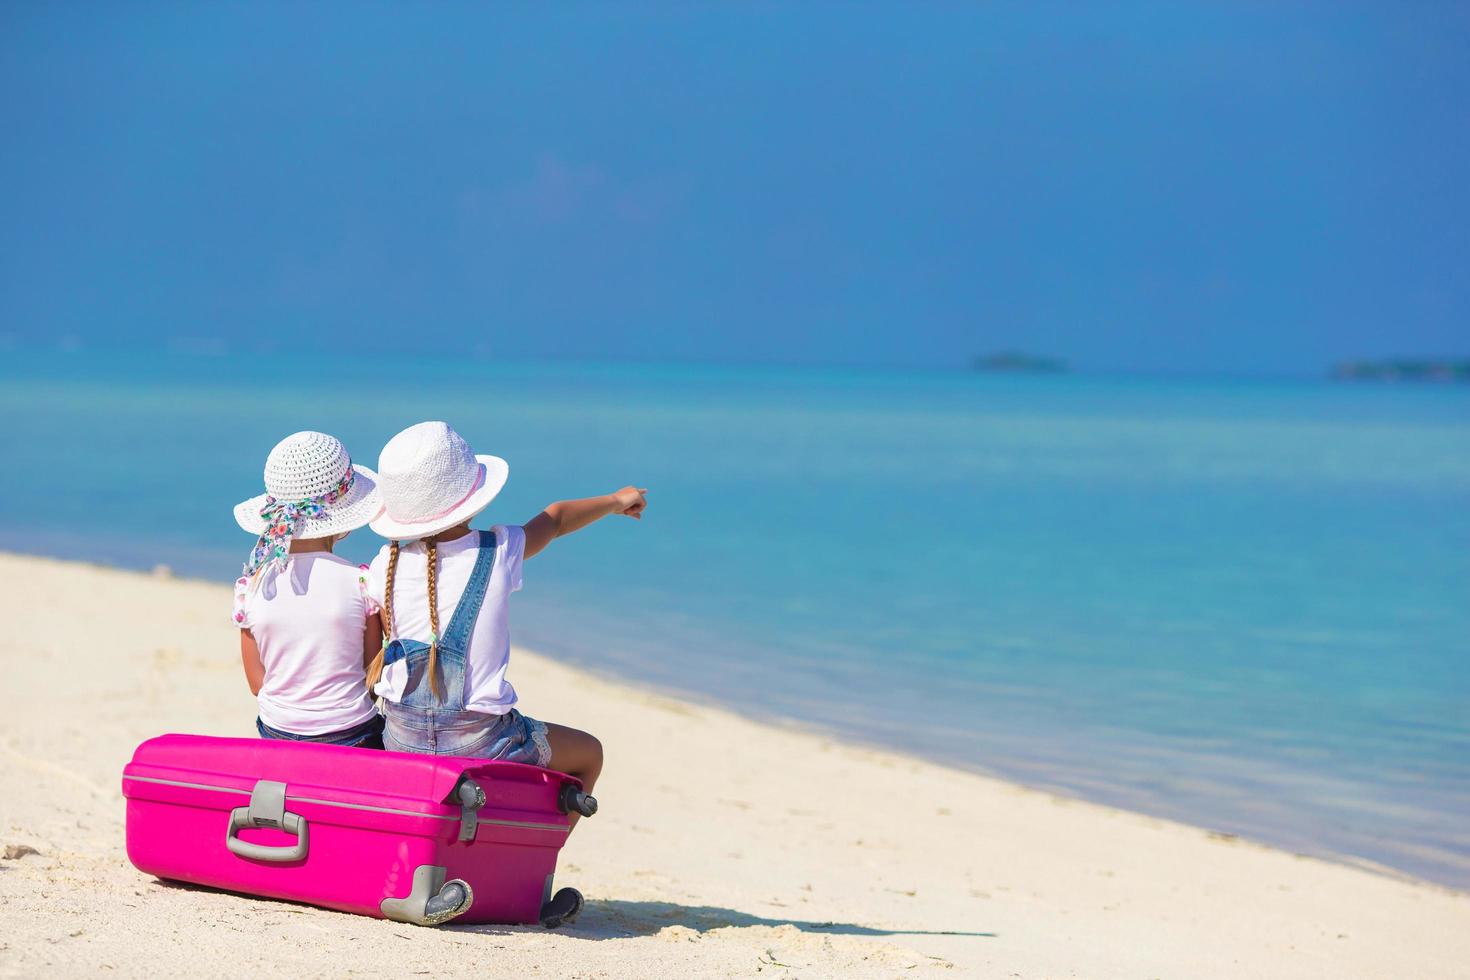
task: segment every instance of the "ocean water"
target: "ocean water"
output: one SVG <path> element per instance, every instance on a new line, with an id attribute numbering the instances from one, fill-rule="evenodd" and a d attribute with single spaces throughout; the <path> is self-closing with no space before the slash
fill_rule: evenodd
<path id="1" fill-rule="evenodd" d="M 445 417 L 480 450 L 508 458 L 512 479 L 486 518 L 521 523 L 548 501 L 639 483 L 652 491 L 645 521 L 610 519 L 535 558 L 514 607 L 515 640 L 584 666 L 1068 793 L 1238 833 L 1303 852 L 1369 861 L 1470 888 L 1470 388 L 1348 385 L 1317 382 L 1060 377 L 352 358 L 302 368 L 271 359 L 9 352 L 0 366 L 0 547 L 231 580 L 251 544 L 229 516 L 233 503 L 259 491 L 260 466 L 274 441 L 302 427 L 334 432 L 369 466 L 384 441 L 406 423 Z M 344 542 L 344 553 L 364 561 L 377 544 L 366 530 Z"/>

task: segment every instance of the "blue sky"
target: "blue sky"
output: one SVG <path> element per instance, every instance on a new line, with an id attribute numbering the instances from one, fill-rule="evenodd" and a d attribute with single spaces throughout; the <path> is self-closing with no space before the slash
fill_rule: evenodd
<path id="1" fill-rule="evenodd" d="M 55 344 L 251 351 L 353 345 L 371 351 L 466 351 L 482 355 L 955 366 L 978 352 L 1011 347 L 1066 356 L 1082 368 L 1315 372 L 1333 358 L 1470 350 L 1470 7 L 1426 4 L 903 4 L 498 6 L 7 4 L 0 10 L 0 338 L 22 349 Z"/>

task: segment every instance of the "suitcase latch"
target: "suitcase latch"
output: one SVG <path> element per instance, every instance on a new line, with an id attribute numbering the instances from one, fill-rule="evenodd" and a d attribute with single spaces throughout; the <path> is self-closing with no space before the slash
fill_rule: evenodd
<path id="1" fill-rule="evenodd" d="M 258 828 L 263 827 L 282 829 L 285 817 L 286 783 L 277 781 L 261 780 L 254 785 L 247 813 L 251 826 Z"/>
<path id="2" fill-rule="evenodd" d="M 458 804 L 461 808 L 461 816 L 458 840 L 464 842 L 473 840 L 477 829 L 478 811 L 487 801 L 486 795 L 481 787 L 466 775 L 462 775 L 445 803 Z"/>

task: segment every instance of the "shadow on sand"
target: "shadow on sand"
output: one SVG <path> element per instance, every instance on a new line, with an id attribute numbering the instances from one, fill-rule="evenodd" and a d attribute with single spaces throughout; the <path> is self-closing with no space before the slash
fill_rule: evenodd
<path id="1" fill-rule="evenodd" d="M 791 926 L 808 933 L 880 937 L 912 935 L 935 935 L 992 938 L 997 934 L 989 932 L 935 929 L 884 929 L 834 921 L 820 921 L 760 916 L 727 908 L 711 906 L 689 906 L 670 902 L 613 900 L 589 900 L 576 922 L 562 933 L 570 937 L 594 940 L 629 938 L 651 935 L 671 926 L 681 926 L 703 934 L 714 930 L 730 928 Z M 501 926 L 451 926 L 447 927 L 463 932 L 500 931 L 508 928 Z"/>
<path id="2" fill-rule="evenodd" d="M 667 901 L 588 900 L 575 924 L 557 931 L 558 935 L 585 940 L 625 939 L 653 935 L 669 927 L 682 926 L 702 934 L 720 929 L 733 928 L 791 926 L 805 933 L 875 937 L 919 936 L 948 936 L 995 938 L 994 932 L 939 929 L 884 929 L 849 923 L 760 916 L 732 909 L 707 905 L 691 906 Z M 154 879 L 153 884 L 172 890 L 238 895 L 257 901 L 266 901 L 285 910 L 305 912 L 320 911 L 319 906 L 280 899 L 265 899 L 260 896 L 165 879 Z M 494 924 L 460 924 L 451 922 L 437 928 L 454 933 L 501 935 L 525 931 L 543 931 L 543 927 Z M 403 926 L 410 931 L 419 927 Z"/>

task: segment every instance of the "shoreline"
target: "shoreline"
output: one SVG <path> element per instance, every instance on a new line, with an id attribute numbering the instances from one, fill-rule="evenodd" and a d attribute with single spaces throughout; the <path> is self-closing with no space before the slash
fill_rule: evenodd
<path id="1" fill-rule="evenodd" d="M 1223 838 L 1236 838 L 1289 854 L 1318 859 L 1406 881 L 1422 883 L 1456 892 L 1470 892 L 1462 881 L 1470 858 L 1440 850 L 1424 864 L 1432 864 L 1447 877 L 1433 877 L 1376 856 L 1335 848 L 1278 820 L 1259 816 L 1254 823 L 1237 814 L 1215 821 L 1208 819 L 1209 796 L 1196 793 L 1186 801 L 1164 789 L 1144 796 L 1132 788 L 1093 779 L 1089 787 L 1079 787 L 1077 767 L 1060 768 L 1043 753 L 986 756 L 1000 762 L 973 761 L 959 751 L 945 752 L 924 732 L 913 738 L 893 732 L 906 748 L 894 749 L 856 725 L 844 726 L 840 719 L 847 709 L 831 711 L 827 717 L 801 718 L 749 696 L 734 695 L 722 698 L 665 672 L 663 678 L 639 667 L 647 658 L 623 657 L 617 666 L 596 665 L 575 651 L 537 643 L 530 647 L 512 644 L 516 653 L 549 658 L 610 684 L 630 686 L 663 697 L 733 714 L 784 731 L 846 741 L 874 751 L 885 752 L 1052 795 L 1195 828 Z M 1249 785 L 1262 799 L 1270 799 L 1270 788 L 1296 780 L 1326 776 L 1285 770 L 1227 770 L 1199 768 L 1194 780 L 1212 780 L 1215 796 L 1244 792 Z M 117 571 L 209 587 L 217 581 L 200 575 L 178 573 L 164 563 L 148 569 L 107 562 L 0 549 L 0 554 L 80 565 L 100 571 Z M 1013 736 L 1018 744 L 1046 738 L 1034 733 Z M 1324 784 L 1319 791 L 1328 795 L 1345 788 Z M 1357 836 L 1370 839 L 1366 829 Z"/>
<path id="2" fill-rule="evenodd" d="M 1195 808 L 1179 806 L 1165 792 L 1152 798 L 1131 797 L 1122 787 L 1110 787 L 1102 781 L 1092 793 L 1066 783 L 1067 771 L 1058 772 L 1059 779 L 1048 779 L 1048 767 L 1041 756 L 1014 756 L 992 766 L 941 750 L 895 749 L 854 727 L 846 730 L 838 720 L 802 718 L 761 705 L 756 699 L 736 697 L 724 699 L 694 686 L 637 675 L 636 665 L 625 672 L 591 663 L 584 657 L 538 644 L 528 647 L 512 642 L 514 654 L 552 660 L 611 685 L 627 686 L 658 697 L 735 715 L 755 723 L 791 733 L 845 741 L 865 749 L 987 778 L 1048 795 L 1177 824 L 1226 839 L 1236 839 L 1298 857 L 1310 858 L 1469 895 L 1470 887 L 1432 877 L 1368 856 L 1335 849 L 1281 829 L 1274 837 L 1268 824 L 1258 832 L 1226 819 L 1214 824 Z M 150 569 L 100 561 L 0 549 L 0 559 L 9 556 L 76 565 L 100 571 L 144 576 L 156 581 L 186 583 L 207 588 L 217 586 L 217 580 L 198 575 L 177 572 L 163 562 Z M 1301 775 L 1284 771 L 1270 774 L 1278 779 Z M 254 728 L 245 734 L 254 738 Z M 516 681 L 514 665 L 511 680 Z"/>
<path id="3" fill-rule="evenodd" d="M 0 843 L 41 852 L 0 863 L 0 976 L 92 972 L 109 966 L 123 975 L 194 972 L 199 948 L 211 951 L 208 975 L 289 968 L 304 976 L 341 975 L 344 954 L 372 975 L 401 973 L 444 954 L 448 974 L 543 967 L 620 976 L 680 976 L 692 973 L 890 976 L 915 970 L 952 969 L 960 975 L 1211 976 L 1455 976 L 1470 953 L 1470 892 L 1351 864 L 1335 863 L 893 752 L 854 745 L 796 723 L 773 725 L 712 705 L 571 668 L 516 647 L 516 687 L 538 716 L 589 729 L 608 746 L 608 767 L 598 789 L 604 810 L 575 834 L 562 854 L 557 880 L 583 889 L 590 906 L 573 929 L 559 933 L 497 926 L 423 930 L 315 909 L 163 884 L 132 870 L 122 851 L 119 769 L 139 740 L 168 730 L 246 736 L 255 713 L 240 674 L 225 585 L 0 552 L 0 584 L 12 605 L 7 666 L 18 695 L 0 722 L 0 753 L 6 760 Z M 134 937 L 161 925 L 177 934 L 176 949 L 136 951 Z"/>

